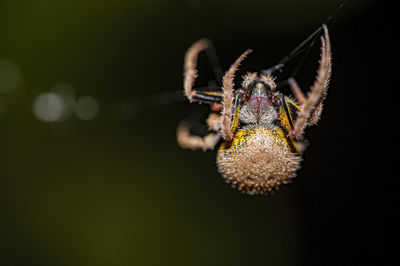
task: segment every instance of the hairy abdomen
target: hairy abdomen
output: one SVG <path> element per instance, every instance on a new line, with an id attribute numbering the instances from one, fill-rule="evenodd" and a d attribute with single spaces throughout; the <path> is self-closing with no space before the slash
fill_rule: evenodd
<path id="1" fill-rule="evenodd" d="M 217 162 L 218 170 L 225 179 L 235 187 L 250 194 L 263 194 L 274 189 L 278 189 L 280 185 L 290 182 L 290 178 L 296 177 L 296 171 L 300 166 L 301 156 L 293 151 L 295 143 L 287 139 L 282 129 L 272 125 L 259 125 L 255 126 L 248 126 L 237 131 L 234 140 L 230 143 L 224 142 L 219 149 L 217 157 Z"/>

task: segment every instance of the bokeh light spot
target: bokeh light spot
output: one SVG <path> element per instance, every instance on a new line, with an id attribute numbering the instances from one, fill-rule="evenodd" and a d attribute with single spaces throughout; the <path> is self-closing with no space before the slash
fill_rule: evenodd
<path id="1" fill-rule="evenodd" d="M 66 82 L 58 82 L 60 83 L 56 83 L 51 87 L 50 91 L 53 92 L 61 97 L 65 105 L 65 109 L 63 115 L 61 119 L 64 120 L 71 118 L 74 113 L 75 107 L 76 94 L 75 90 L 73 86 Z"/>
<path id="2" fill-rule="evenodd" d="M 93 97 L 89 96 L 83 96 L 79 98 L 78 99 L 76 103 L 75 110 L 76 115 L 81 119 L 86 121 L 95 119 L 97 117 L 99 110 L 99 104 L 97 100 Z"/>
<path id="3" fill-rule="evenodd" d="M 34 100 L 33 109 L 34 115 L 40 120 L 47 122 L 55 122 L 61 120 L 66 110 L 66 106 L 65 102 L 61 96 L 55 93 L 49 92 L 51 93 L 44 93 L 40 95 Z"/>

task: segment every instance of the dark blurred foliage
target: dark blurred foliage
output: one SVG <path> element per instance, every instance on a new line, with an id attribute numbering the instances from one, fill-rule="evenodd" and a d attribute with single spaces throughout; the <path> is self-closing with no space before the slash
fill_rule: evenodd
<path id="1" fill-rule="evenodd" d="M 215 167 L 215 150 L 206 153 L 183 150 L 176 145 L 176 125 L 194 109 L 205 110 L 183 102 L 150 108 L 140 100 L 147 95 L 181 90 L 183 54 L 192 42 L 202 37 L 213 39 L 225 70 L 246 47 L 256 51 L 244 62 L 239 74 L 272 66 L 319 26 L 341 1 L 255 1 L 202 1 L 56 0 L 1 0 L 0 7 L 0 265 L 306 265 L 396 265 L 389 260 L 395 257 L 388 241 L 394 237 L 397 183 L 392 160 L 396 159 L 394 119 L 389 115 L 395 111 L 392 94 L 398 87 L 393 81 L 395 77 L 394 31 L 385 4 L 371 1 L 351 1 L 334 18 L 335 23 L 330 28 L 334 65 L 332 80 L 321 123 L 306 132 L 310 142 L 298 179 L 272 196 L 247 196 L 225 184 Z M 304 90 L 309 87 L 315 75 L 320 44 L 314 46 L 297 76 Z M 204 57 L 200 57 L 201 76 L 198 85 L 203 85 L 212 77 Z M 288 66 L 287 72 L 299 62 L 295 58 Z"/>

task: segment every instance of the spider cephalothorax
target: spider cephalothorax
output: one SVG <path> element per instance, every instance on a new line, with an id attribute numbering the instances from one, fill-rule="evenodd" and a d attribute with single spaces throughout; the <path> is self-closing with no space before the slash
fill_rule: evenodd
<path id="1" fill-rule="evenodd" d="M 331 74 L 331 54 L 329 37 L 327 27 L 323 26 L 324 35 L 321 39 L 321 59 L 316 79 L 306 97 L 292 77 L 288 81 L 296 100 L 284 95 L 278 91 L 274 78 L 269 71 L 253 72 L 245 75 L 240 88 L 234 88 L 234 76 L 241 62 L 252 50 L 247 50 L 236 60 L 222 78 L 222 87 L 220 91 L 196 90 L 192 88 L 197 75 L 196 65 L 198 54 L 203 50 L 212 49 L 211 43 L 207 40 L 203 39 L 193 44 L 189 49 L 185 57 L 184 88 L 185 94 L 190 101 L 202 102 L 212 104 L 212 112 L 207 120 L 209 127 L 213 132 L 204 137 L 195 136 L 190 133 L 190 125 L 186 122 L 180 124 L 177 131 L 178 143 L 184 148 L 212 150 L 222 137 L 223 141 L 217 153 L 217 162 L 218 170 L 225 179 L 235 187 L 250 194 L 264 194 L 275 189 L 279 189 L 281 184 L 289 183 L 300 167 L 301 155 L 305 148 L 303 136 L 305 127 L 314 124 L 319 120 L 322 109 L 322 102 L 325 97 Z"/>
<path id="2" fill-rule="evenodd" d="M 271 123 L 278 118 L 278 114 L 275 110 L 272 99 L 273 92 L 276 86 L 273 78 L 269 74 L 268 76 L 262 75 L 258 77 L 257 73 L 248 73 L 244 78 L 242 83 L 242 87 L 245 95 L 241 98 L 243 103 L 240 112 L 240 122 L 245 124 L 258 123 Z"/>

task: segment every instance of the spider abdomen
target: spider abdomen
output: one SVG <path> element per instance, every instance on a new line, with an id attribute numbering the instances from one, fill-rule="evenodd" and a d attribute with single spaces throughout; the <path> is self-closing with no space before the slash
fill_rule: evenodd
<path id="1" fill-rule="evenodd" d="M 290 178 L 296 177 L 296 171 L 300 168 L 301 156 L 297 153 L 293 152 L 293 143 L 287 138 L 285 132 L 280 128 L 273 125 L 263 124 L 265 125 L 251 125 L 238 130 L 232 142 L 224 142 L 219 149 L 217 157 L 217 162 L 218 170 L 225 179 L 234 186 L 250 194 L 263 194 L 278 188 L 282 184 L 290 182 Z"/>

